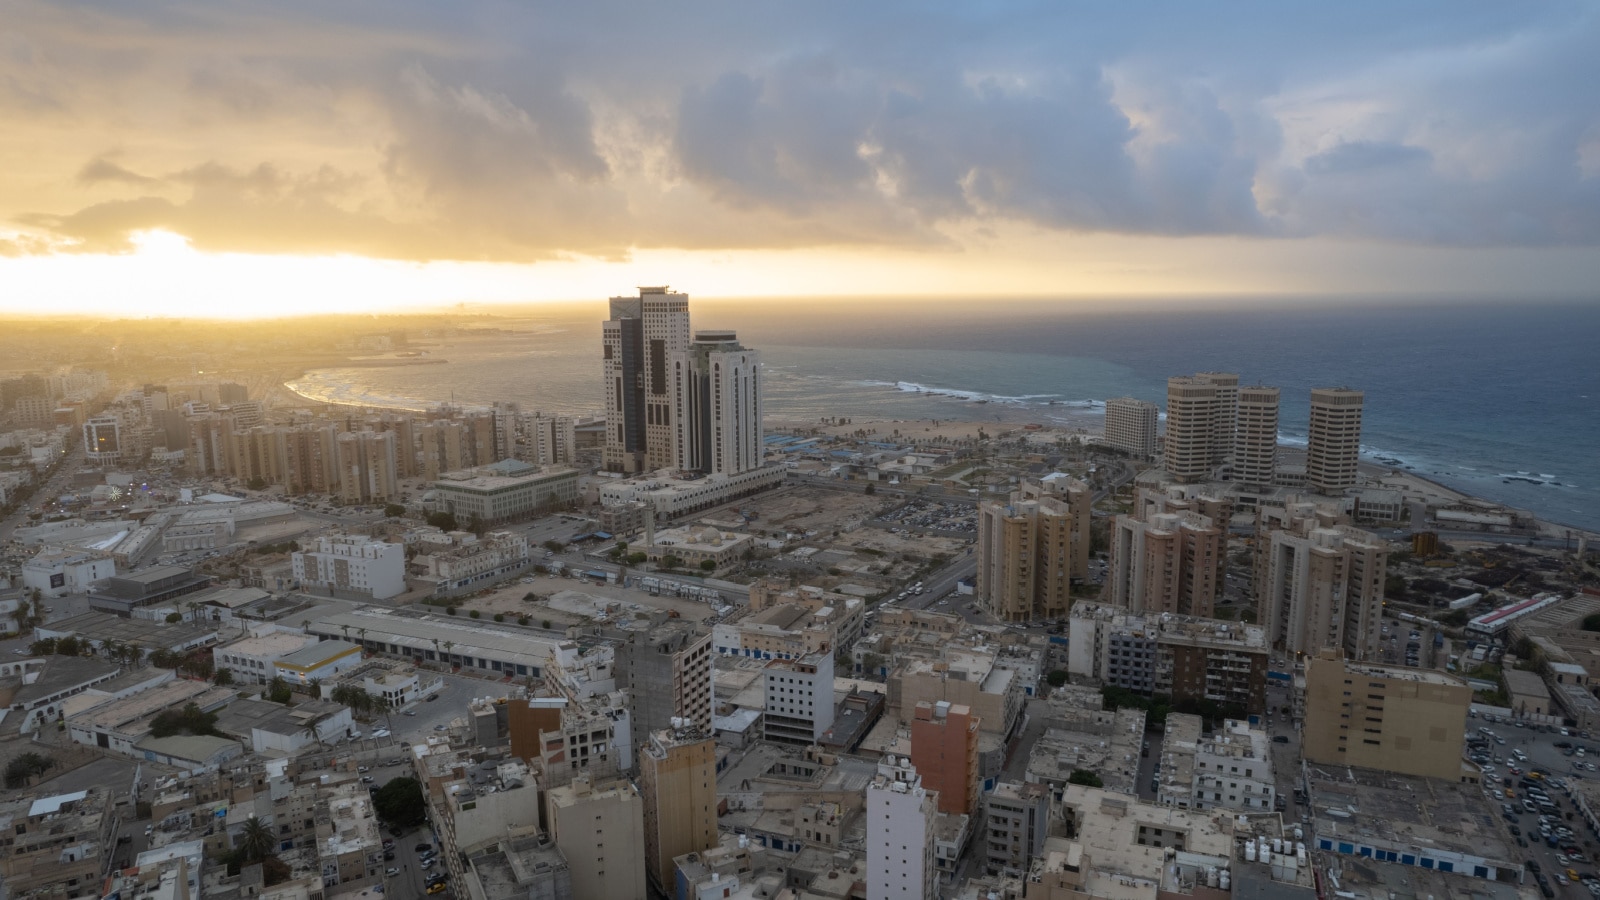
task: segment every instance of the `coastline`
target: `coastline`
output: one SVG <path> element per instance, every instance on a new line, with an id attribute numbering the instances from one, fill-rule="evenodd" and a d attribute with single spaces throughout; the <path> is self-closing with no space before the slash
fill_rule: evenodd
<path id="1" fill-rule="evenodd" d="M 961 419 L 899 418 L 880 416 L 835 418 L 848 424 L 791 417 L 767 417 L 765 423 L 768 430 L 800 430 L 836 437 L 849 437 L 863 431 L 863 436 L 913 441 L 955 441 L 979 439 L 979 435 L 1022 430 L 1035 423 L 1040 434 L 1060 433 L 1065 437 L 1093 438 L 1103 435 L 1103 411 L 1091 408 L 1074 408 L 1069 421 L 1030 423 L 1002 421 L 984 422 Z M 1376 487 L 1401 491 L 1408 499 L 1449 503 L 1480 503 L 1495 507 L 1516 508 L 1451 487 L 1426 476 L 1371 458 L 1362 458 L 1360 467 Z M 305 393 L 290 384 L 319 369 L 345 368 L 341 365 L 307 367 L 278 386 L 305 404 L 419 413 L 442 401 L 414 405 L 366 400 L 325 399 Z M 1599 537 L 1596 532 L 1560 522 L 1528 512 L 1540 538 L 1561 539 L 1569 534 Z M 1483 543 L 1501 543 L 1516 536 L 1484 533 Z M 1279 445 L 1288 451 L 1304 450 L 1300 445 Z M 410 359 L 391 361 L 400 365 L 419 363 Z M 427 360 L 431 363 L 442 363 L 446 360 Z"/>

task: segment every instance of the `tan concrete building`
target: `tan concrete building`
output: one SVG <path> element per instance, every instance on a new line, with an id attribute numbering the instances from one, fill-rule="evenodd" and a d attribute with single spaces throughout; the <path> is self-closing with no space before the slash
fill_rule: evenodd
<path id="1" fill-rule="evenodd" d="M 1227 507 L 1205 507 L 1224 514 L 1219 520 L 1195 510 L 1200 505 L 1180 487 L 1166 491 L 1140 490 L 1133 513 L 1116 516 L 1111 531 L 1110 554 L 1103 600 L 1139 613 L 1171 612 L 1210 618 L 1223 587 L 1225 571 Z"/>
<path id="2" fill-rule="evenodd" d="M 398 497 L 398 469 L 395 433 L 363 431 L 341 434 L 336 438 L 339 479 L 339 497 L 346 504 L 384 503 Z"/>
<path id="3" fill-rule="evenodd" d="M 1038 481 L 1023 482 L 1006 503 L 992 501 L 979 504 L 977 598 L 994 616 L 1008 623 L 1063 616 L 1071 609 L 1071 582 L 1084 579 L 1088 570 L 1092 494 L 1085 483 L 1057 472 Z"/>
<path id="4" fill-rule="evenodd" d="M 717 820 L 716 745 L 713 737 L 692 726 L 668 730 L 654 732 L 640 754 L 640 790 L 644 799 L 644 835 L 642 852 L 649 878 L 658 889 L 669 895 L 675 893 L 674 859 L 684 854 L 712 849 L 718 844 Z M 579 896 L 611 896 L 607 894 L 588 894 L 578 891 Z"/>
<path id="5" fill-rule="evenodd" d="M 1344 661 L 1337 650 L 1327 649 L 1308 660 L 1303 755 L 1308 762 L 1325 765 L 1345 765 L 1456 781 L 1461 777 L 1466 720 L 1473 692 L 1465 680 L 1442 672 Z"/>
<path id="6" fill-rule="evenodd" d="M 1209 480 L 1214 470 L 1232 451 L 1234 420 L 1239 394 L 1239 376 L 1227 373 L 1200 373 L 1193 376 L 1177 376 L 1168 380 L 1167 416 L 1164 467 L 1174 480 L 1189 483 Z"/>
<path id="7" fill-rule="evenodd" d="M 1280 391 L 1277 387 L 1252 386 L 1239 389 L 1237 410 L 1233 435 L 1232 469 L 1233 481 L 1254 485 L 1268 486 L 1273 484 L 1279 421 Z"/>
<path id="8" fill-rule="evenodd" d="M 1311 391 L 1310 418 L 1306 462 L 1308 487 L 1319 494 L 1336 495 L 1355 485 L 1360 446 L 1364 393 L 1346 388 L 1324 388 Z"/>
<path id="9" fill-rule="evenodd" d="M 1104 443 L 1137 459 L 1150 459 L 1155 455 L 1159 410 L 1156 404 L 1130 397 L 1119 397 L 1106 400 L 1104 431 Z"/>
<path id="10" fill-rule="evenodd" d="M 620 900 L 644 900 L 647 896 L 643 805 L 639 792 L 625 779 L 591 785 L 585 776 L 565 786 L 551 789 L 546 794 L 546 817 L 550 835 L 567 860 L 574 897 L 616 898 Z"/>
<path id="11" fill-rule="evenodd" d="M 13 796 L 0 804 L 0 871 L 8 897 L 55 894 L 62 897 L 97 896 L 109 856 L 114 852 L 118 819 L 113 806 L 114 795 L 107 787 L 96 787 L 83 791 L 51 795 L 36 792 Z"/>
<path id="12" fill-rule="evenodd" d="M 1379 648 L 1388 548 L 1379 537 L 1346 524 L 1347 518 L 1340 513 L 1305 502 L 1292 502 L 1282 509 L 1267 507 L 1259 509 L 1255 551 L 1254 588 L 1258 617 L 1275 649 L 1310 655 L 1324 648 L 1340 648 L 1350 659 L 1376 659 Z"/>
<path id="13" fill-rule="evenodd" d="M 980 723 L 968 707 L 942 701 L 931 703 L 923 701 L 916 705 L 911 726 L 911 760 L 926 787 L 938 793 L 939 812 L 955 815 L 976 813 L 978 794 L 978 754 Z"/>
<path id="14" fill-rule="evenodd" d="M 610 318 L 602 324 L 607 429 L 603 463 L 608 470 L 632 474 L 670 468 L 674 463 L 674 428 L 676 412 L 669 367 L 675 355 L 689 350 L 691 340 L 688 296 L 663 287 L 640 287 L 638 297 L 612 297 L 609 304 Z"/>

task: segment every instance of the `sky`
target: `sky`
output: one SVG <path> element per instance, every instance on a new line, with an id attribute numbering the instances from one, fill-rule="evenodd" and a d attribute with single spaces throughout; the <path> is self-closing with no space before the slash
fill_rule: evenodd
<path id="1" fill-rule="evenodd" d="M 260 315 L 603 297 L 662 282 L 701 296 L 1097 297 L 1388 294 L 1593 297 L 1600 276 L 1600 6 L 1590 2 L 1246 3 L 650 3 L 452 2 L 0 2 L 0 310 L 33 313 Z"/>

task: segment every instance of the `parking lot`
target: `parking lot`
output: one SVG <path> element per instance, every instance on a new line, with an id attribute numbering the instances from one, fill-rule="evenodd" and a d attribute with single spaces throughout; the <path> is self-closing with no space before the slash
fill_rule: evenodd
<path id="1" fill-rule="evenodd" d="M 916 499 L 878 517 L 875 522 L 880 524 L 888 523 L 891 529 L 898 528 L 954 536 L 975 534 L 977 519 L 976 507 L 969 503 Z"/>
<path id="2" fill-rule="evenodd" d="M 1600 850 L 1600 839 L 1575 812 L 1570 796 L 1580 782 L 1590 779 L 1600 780 L 1600 734 L 1591 738 L 1579 732 L 1564 735 L 1557 729 L 1546 730 L 1529 725 L 1474 716 L 1468 720 L 1469 755 L 1484 769 L 1484 791 L 1512 840 L 1524 851 L 1531 884 L 1543 876 L 1553 897 L 1600 896 L 1600 874 L 1594 862 Z M 1581 877 L 1576 883 L 1569 877 L 1569 871 Z"/>

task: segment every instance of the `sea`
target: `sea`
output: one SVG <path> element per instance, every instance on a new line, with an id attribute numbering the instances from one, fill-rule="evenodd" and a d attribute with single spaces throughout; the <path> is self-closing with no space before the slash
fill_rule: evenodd
<path id="1" fill-rule="evenodd" d="M 1270 384 L 1282 388 L 1281 441 L 1304 445 L 1311 388 L 1340 385 L 1365 391 L 1363 450 L 1365 457 L 1569 526 L 1600 532 L 1600 304 L 1319 298 L 1118 302 L 876 299 L 785 299 L 691 301 L 694 327 L 735 329 L 744 345 L 762 350 L 766 371 L 765 408 L 768 421 L 810 421 L 843 417 L 932 424 L 921 420 L 987 421 L 1098 428 L 1106 398 L 1127 395 L 1164 405 L 1166 378 L 1203 371 L 1237 372 L 1243 385 Z M 471 332 L 408 332 L 407 337 L 430 364 L 316 369 L 288 385 L 302 395 L 327 402 L 420 410 L 436 403 L 519 402 L 524 410 L 576 415 L 600 410 L 600 321 L 607 315 L 604 303 L 476 309 Z"/>

